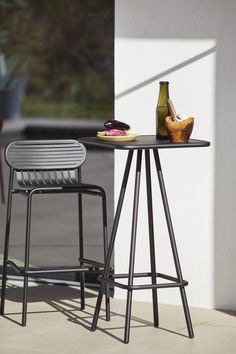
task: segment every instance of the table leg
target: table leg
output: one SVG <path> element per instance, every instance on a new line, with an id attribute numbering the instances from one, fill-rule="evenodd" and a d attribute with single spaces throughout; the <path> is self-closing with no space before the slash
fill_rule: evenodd
<path id="1" fill-rule="evenodd" d="M 84 258 L 84 251 L 83 232 L 83 225 L 82 206 L 82 196 L 79 192 L 78 194 L 78 214 L 79 234 L 79 258 L 82 259 Z M 85 308 L 85 274 L 84 272 L 80 272 L 80 280 L 81 306 L 81 310 L 84 310 Z M 81 260 L 80 263 L 80 267 L 82 268 L 84 263 Z"/>
<path id="2" fill-rule="evenodd" d="M 82 259 L 84 258 L 84 250 L 83 231 L 83 224 L 82 205 L 82 197 L 81 193 L 78 193 L 78 216 L 79 236 L 79 258 Z M 80 290 L 81 296 L 80 294 L 81 304 L 81 310 L 84 310 L 85 308 L 85 274 L 84 272 L 80 272 Z M 81 181 L 81 169 L 79 169 L 78 172 L 78 179 L 80 183 Z M 80 267 L 83 267 L 83 263 L 84 264 L 81 260 L 80 262 Z"/>
<path id="3" fill-rule="evenodd" d="M 150 154 L 149 150 L 145 150 L 146 177 L 147 197 L 148 216 L 149 232 L 150 257 L 151 268 L 152 280 L 152 284 L 156 284 L 156 270 L 155 249 L 154 232 L 153 219 L 153 215 L 152 194 L 151 178 L 150 165 Z M 153 308 L 153 312 L 154 326 L 156 327 L 160 326 L 159 325 L 158 304 L 157 289 L 152 289 Z"/>
<path id="4" fill-rule="evenodd" d="M 125 169 L 122 183 L 120 191 L 119 198 L 118 202 L 112 230 L 107 254 L 107 258 L 104 267 L 103 276 L 102 274 L 101 284 L 99 292 L 95 309 L 95 311 L 91 328 L 92 331 L 96 331 L 97 323 L 101 306 L 103 293 L 105 288 L 105 284 L 103 280 L 104 279 L 108 276 L 111 258 L 113 251 L 116 235 L 120 217 L 124 198 L 130 169 L 133 156 L 133 151 L 129 151 L 128 155 Z"/>
<path id="5" fill-rule="evenodd" d="M 22 326 L 26 326 L 27 309 L 28 299 L 28 277 L 29 277 L 27 273 L 25 272 L 29 270 L 30 248 L 30 241 L 31 227 L 31 223 L 32 201 L 33 193 L 34 192 L 30 191 L 27 197 L 26 226 L 25 246 L 24 265 L 23 269 L 24 273 L 23 280 L 23 294 L 22 315 Z"/>
<path id="6" fill-rule="evenodd" d="M 174 232 L 170 213 L 167 196 L 163 177 L 160 160 L 158 150 L 153 150 L 156 167 L 160 188 L 165 214 L 169 235 L 173 255 L 177 276 L 179 281 L 182 282 L 183 278 L 179 259 L 177 249 Z M 194 337 L 190 314 L 185 291 L 185 288 L 181 286 L 180 291 L 184 312 L 188 330 L 189 337 L 192 338 Z"/>
<path id="7" fill-rule="evenodd" d="M 103 243 L 104 247 L 103 251 L 104 265 L 105 263 L 107 258 L 108 246 L 108 242 L 107 223 L 107 215 L 106 200 L 106 196 L 105 192 L 102 192 L 101 196 L 102 198 L 102 202 L 103 222 Z M 106 321 L 110 321 L 110 291 L 109 286 L 110 285 L 106 284 L 105 295 L 105 303 L 106 317 Z"/>
<path id="8" fill-rule="evenodd" d="M 141 170 L 142 150 L 138 150 L 137 155 L 136 173 L 135 178 L 134 196 L 133 205 L 132 228 L 131 233 L 130 256 L 129 263 L 128 282 L 128 286 L 133 286 L 134 268 L 135 258 L 136 240 L 137 228 L 138 210 L 139 198 L 140 184 Z M 129 342 L 130 326 L 131 317 L 132 295 L 132 290 L 128 289 L 127 294 L 126 312 L 125 329 L 124 342 L 127 343 Z"/>

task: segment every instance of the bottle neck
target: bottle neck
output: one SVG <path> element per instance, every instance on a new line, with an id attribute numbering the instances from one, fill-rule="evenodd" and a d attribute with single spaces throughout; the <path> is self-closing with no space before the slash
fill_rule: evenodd
<path id="1" fill-rule="evenodd" d="M 158 101 L 158 106 L 164 106 L 168 104 L 168 101 L 167 101 L 169 97 L 169 90 L 168 83 L 161 83 L 160 86 Z"/>

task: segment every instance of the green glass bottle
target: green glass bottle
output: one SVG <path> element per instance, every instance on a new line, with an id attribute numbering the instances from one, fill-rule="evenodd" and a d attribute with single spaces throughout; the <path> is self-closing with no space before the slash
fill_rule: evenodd
<path id="1" fill-rule="evenodd" d="M 156 111 L 156 135 L 157 139 L 168 139 L 168 132 L 166 126 L 166 122 L 165 118 L 170 115 L 169 108 L 168 109 L 169 89 L 169 82 L 167 81 L 162 81 L 158 84 L 160 84 L 159 94 L 157 106 Z"/>

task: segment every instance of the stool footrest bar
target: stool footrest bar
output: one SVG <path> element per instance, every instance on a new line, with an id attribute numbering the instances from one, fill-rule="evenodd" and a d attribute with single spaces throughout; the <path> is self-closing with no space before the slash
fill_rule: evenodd
<path id="1" fill-rule="evenodd" d="M 87 258 L 79 257 L 78 259 L 79 261 L 89 265 L 92 265 L 94 267 L 99 269 L 99 268 L 103 269 L 104 268 L 104 264 L 103 263 L 88 259 Z"/>
<path id="2" fill-rule="evenodd" d="M 18 274 L 25 275 L 49 273 L 59 273 L 78 272 L 87 272 L 91 271 L 90 267 L 65 267 L 51 268 L 49 269 L 45 268 L 41 268 L 31 269 L 25 270 L 20 267 L 10 260 L 8 260 L 7 263 L 7 265 L 13 268 Z"/>
<path id="3" fill-rule="evenodd" d="M 22 271 L 24 273 L 29 275 L 32 274 L 55 273 L 63 273 L 74 272 L 78 272 L 89 271 L 89 268 L 75 267 L 70 267 L 68 268 L 62 268 L 44 269 L 37 269 Z"/>
<path id="4" fill-rule="evenodd" d="M 22 273 L 20 267 L 16 265 L 17 264 L 12 261 L 8 260 L 7 262 L 7 266 L 9 266 L 13 268 L 18 274 L 21 274 Z"/>

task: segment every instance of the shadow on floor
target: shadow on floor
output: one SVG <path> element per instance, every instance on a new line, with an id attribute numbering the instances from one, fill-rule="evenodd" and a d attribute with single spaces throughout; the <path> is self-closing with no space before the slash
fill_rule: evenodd
<path id="1" fill-rule="evenodd" d="M 236 311 L 224 310 L 218 310 L 217 308 L 217 312 L 218 311 L 231 316 L 236 317 Z"/>
<path id="2" fill-rule="evenodd" d="M 81 326 L 91 331 L 91 328 L 93 317 L 89 311 L 83 310 L 81 314 L 75 313 L 78 309 L 78 302 L 73 300 L 69 304 L 64 301 L 52 301 L 47 303 L 65 316 L 66 316 L 68 321 L 72 322 Z M 118 317 L 124 321 L 123 326 L 118 326 L 106 328 L 106 321 L 105 310 L 101 308 L 99 319 L 99 323 L 102 319 L 103 327 L 100 322 L 96 329 L 115 339 L 123 343 L 123 338 L 118 337 L 113 331 L 117 331 L 124 330 L 125 320 L 125 315 L 112 311 L 111 314 L 111 318 Z M 133 323 L 130 327 L 130 329 L 134 328 L 138 328 L 153 327 L 153 322 L 142 319 L 136 316 L 132 316 L 131 319 Z M 184 334 L 177 331 L 170 330 L 163 327 L 159 327 L 160 330 L 166 332 L 178 335 L 182 337 L 188 338 L 188 336 Z M 88 305 L 87 303 L 86 308 L 90 310 L 94 313 L 94 306 Z"/>
<path id="3" fill-rule="evenodd" d="M 74 287 L 73 288 L 68 286 L 44 284 L 37 284 L 29 287 L 29 295 L 28 302 L 31 303 L 41 302 L 47 304 L 51 309 L 36 308 L 36 311 L 29 311 L 26 313 L 33 315 L 52 312 L 60 312 L 66 319 L 68 321 L 90 330 L 95 309 L 95 305 L 86 302 L 85 310 L 81 311 L 80 308 L 80 290 Z M 123 342 L 123 333 L 125 322 L 125 315 L 117 312 L 111 311 L 111 321 L 115 319 L 116 326 L 110 326 L 110 323 L 106 321 L 105 309 L 101 308 L 97 330 L 104 333 L 120 342 Z M 6 299 L 13 302 L 20 303 L 22 302 L 22 287 L 9 282 L 6 293 Z M 131 329 L 139 327 L 145 328 L 148 327 L 153 327 L 153 322 L 145 320 L 136 316 L 132 316 Z M 22 312 L 18 311 L 9 312 L 6 308 L 5 318 L 19 325 L 22 323 L 16 319 Z M 159 326 L 159 330 L 179 335 L 179 336 L 188 337 L 178 330 L 174 331 Z M 90 292 L 88 288 L 85 294 L 87 300 L 89 299 L 96 298 L 97 294 L 94 291 Z M 117 322 L 121 320 L 122 321 L 117 327 Z"/>
<path id="4" fill-rule="evenodd" d="M 65 300 L 80 299 L 80 289 L 73 288 L 66 286 L 62 286 L 47 284 L 37 284 L 37 286 L 30 286 L 28 296 L 28 302 L 40 302 L 40 301 L 44 302 Z M 8 285 L 6 292 L 6 300 L 17 302 L 22 302 L 22 288 L 15 285 Z M 84 296 L 87 298 L 91 298 L 96 296 L 96 295 L 86 291 Z"/>

